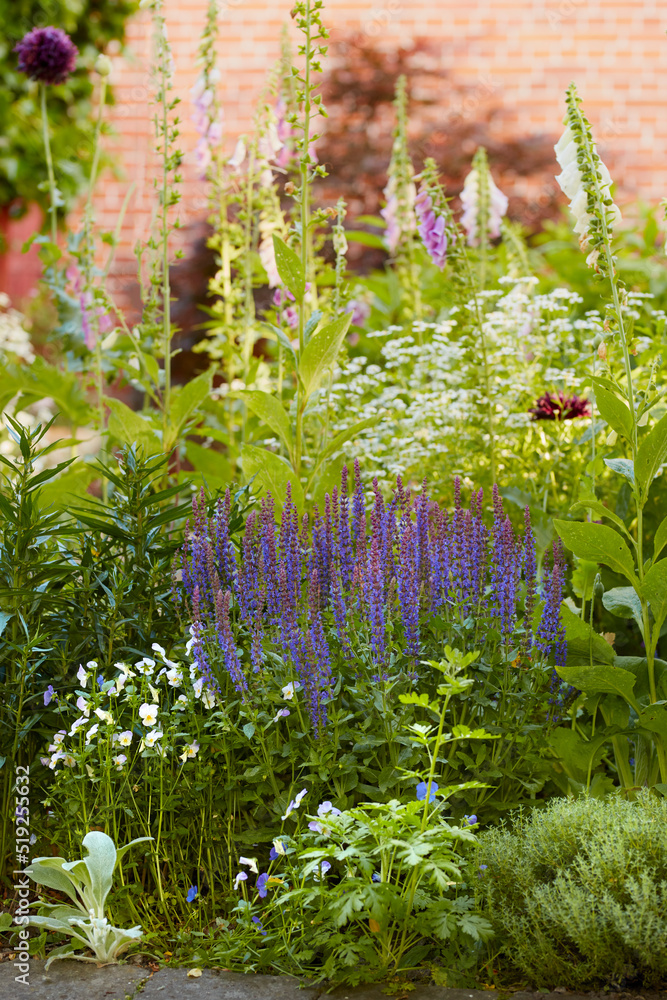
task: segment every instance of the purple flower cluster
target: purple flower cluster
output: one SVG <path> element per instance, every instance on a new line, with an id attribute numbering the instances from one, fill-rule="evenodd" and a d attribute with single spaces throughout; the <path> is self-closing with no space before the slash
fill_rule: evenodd
<path id="1" fill-rule="evenodd" d="M 357 462 L 351 494 L 345 467 L 339 488 L 326 497 L 323 510 L 301 519 L 288 489 L 278 521 L 272 497 L 266 497 L 247 520 L 243 537 L 234 545 L 229 530 L 231 503 L 229 491 L 209 518 L 203 493 L 195 498 L 183 548 L 176 558 L 175 574 L 192 620 L 193 648 L 202 673 L 212 683 L 211 660 L 221 661 L 236 691 L 245 696 L 249 686 L 243 664 L 251 664 L 250 675 L 267 670 L 267 648 L 279 649 L 300 684 L 314 730 L 321 735 L 327 724 L 327 705 L 332 696 L 334 663 L 346 661 L 354 673 L 382 681 L 398 668 L 413 671 L 426 652 L 424 642 L 436 617 L 459 627 L 482 621 L 499 636 L 506 651 L 518 649 L 523 656 L 554 657 L 557 663 L 564 662 L 565 644 L 560 611 L 564 580 L 563 550 L 556 548 L 538 594 L 535 540 L 526 508 L 523 535 L 515 532 L 496 487 L 493 492 L 493 524 L 489 527 L 483 522 L 483 491 L 473 493 L 467 510 L 462 506 L 460 480 L 455 480 L 454 509 L 450 513 L 429 498 L 425 482 L 416 494 L 406 490 L 399 478 L 393 496 L 386 501 L 375 481 L 370 503 L 364 492 Z M 532 627 L 539 599 L 542 606 L 537 628 Z M 221 651 L 215 658 L 210 643 Z"/>
<path id="2" fill-rule="evenodd" d="M 27 33 L 14 49 L 18 56 L 18 69 L 32 80 L 51 85 L 63 83 L 75 69 L 78 50 L 66 32 L 59 28 L 50 27 L 36 28 Z"/>

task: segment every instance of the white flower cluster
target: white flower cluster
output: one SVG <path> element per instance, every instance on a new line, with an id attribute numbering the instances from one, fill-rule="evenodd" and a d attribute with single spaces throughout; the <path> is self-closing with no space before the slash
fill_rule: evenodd
<path id="1" fill-rule="evenodd" d="M 21 313 L 11 307 L 9 297 L 4 293 L 0 292 L 0 362 L 5 363 L 10 360 L 20 359 L 30 364 L 34 361 L 35 356 L 29 335 L 23 324 L 24 318 Z"/>

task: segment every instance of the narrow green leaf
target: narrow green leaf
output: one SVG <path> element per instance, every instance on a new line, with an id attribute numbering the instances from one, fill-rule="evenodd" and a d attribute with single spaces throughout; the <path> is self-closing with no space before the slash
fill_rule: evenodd
<path id="1" fill-rule="evenodd" d="M 641 443 L 636 457 L 635 470 L 636 477 L 643 494 L 647 495 L 651 484 L 661 466 L 667 459 L 667 414 L 665 414 L 651 430 Z"/>
<path id="2" fill-rule="evenodd" d="M 279 510 L 283 506 L 287 484 L 291 483 L 292 499 L 299 510 L 303 509 L 304 500 L 302 487 L 292 468 L 277 455 L 265 449 L 250 445 L 244 445 L 241 454 L 241 463 L 245 479 L 249 480 L 255 477 L 257 482 L 272 495 Z"/>
<path id="3" fill-rule="evenodd" d="M 273 242 L 276 264 L 280 276 L 285 285 L 294 296 L 297 302 L 302 302 L 305 292 L 305 274 L 299 257 L 283 240 L 274 233 Z"/>
<path id="4" fill-rule="evenodd" d="M 337 358 L 351 321 L 351 313 L 344 316 L 338 317 L 315 332 L 304 349 L 299 361 L 299 377 L 304 389 L 306 400 L 318 388 L 324 376 L 331 368 Z"/>
<path id="5" fill-rule="evenodd" d="M 576 522 L 554 519 L 554 526 L 565 546 L 575 553 L 579 557 L 606 565 L 625 576 L 632 584 L 639 591 L 639 582 L 635 576 L 633 555 L 623 539 L 618 533 L 608 526 L 587 522 Z"/>
<path id="6" fill-rule="evenodd" d="M 169 421 L 176 432 L 176 436 L 189 418 L 205 401 L 211 393 L 212 371 L 208 371 L 201 374 L 184 385 L 173 390 L 169 417 Z"/>
<path id="7" fill-rule="evenodd" d="M 594 389 L 596 405 L 601 415 L 611 428 L 630 441 L 632 441 L 633 424 L 631 412 L 626 404 L 613 393 L 596 383 Z"/>
<path id="8" fill-rule="evenodd" d="M 659 525 L 654 537 L 654 544 L 653 561 L 657 560 L 658 557 L 667 543 L 667 517 L 665 517 Z"/>
<path id="9" fill-rule="evenodd" d="M 291 458 L 293 451 L 293 439 L 288 415 L 276 396 L 257 390 L 247 390 L 240 393 L 250 410 L 279 437 Z"/>

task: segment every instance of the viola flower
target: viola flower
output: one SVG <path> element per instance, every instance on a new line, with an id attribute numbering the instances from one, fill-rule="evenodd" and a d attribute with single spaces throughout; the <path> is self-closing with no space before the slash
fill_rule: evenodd
<path id="1" fill-rule="evenodd" d="M 114 720 L 111 713 L 100 708 L 96 708 L 95 713 L 101 721 L 103 721 L 109 724 L 113 724 Z"/>
<path id="2" fill-rule="evenodd" d="M 44 706 L 48 706 L 54 697 L 57 697 L 56 693 L 52 685 L 48 685 L 48 686 L 44 693 Z"/>
<path id="3" fill-rule="evenodd" d="M 275 723 L 279 721 L 282 718 L 290 716 L 290 710 L 285 708 L 286 709 L 281 709 L 277 712 L 272 721 Z"/>
<path id="4" fill-rule="evenodd" d="M 147 733 L 144 739 L 144 742 L 147 747 L 152 748 L 154 747 L 158 740 L 162 739 L 164 735 L 162 731 L 154 729 Z"/>
<path id="5" fill-rule="evenodd" d="M 284 841 L 279 838 L 273 839 L 273 845 L 270 851 L 270 859 L 275 861 L 279 857 L 286 856 L 287 853 Z"/>
<path id="6" fill-rule="evenodd" d="M 180 755 L 180 759 L 184 762 L 189 759 L 195 758 L 200 748 L 198 742 L 193 741 L 193 743 L 185 745 L 183 753 Z"/>
<path id="7" fill-rule="evenodd" d="M 248 876 L 246 872 L 242 871 L 236 875 L 233 887 L 235 891 L 237 891 L 240 883 L 247 880 Z"/>
<path id="8" fill-rule="evenodd" d="M 326 874 L 331 868 L 331 863 L 325 860 L 320 864 L 319 869 L 314 872 L 314 881 L 320 881 Z"/>
<path id="9" fill-rule="evenodd" d="M 145 676 L 149 676 L 152 674 L 156 664 L 154 660 L 150 658 L 144 657 L 135 663 L 136 668 Z"/>
<path id="10" fill-rule="evenodd" d="M 247 858 L 243 856 L 239 858 L 239 863 L 248 866 L 251 872 L 255 874 L 259 874 L 258 870 L 257 861 L 255 858 Z"/>
<path id="11" fill-rule="evenodd" d="M 77 671 L 77 678 L 82 688 L 86 688 L 89 679 L 91 675 L 90 671 L 85 670 L 85 669 L 81 664 Z"/>
<path id="12" fill-rule="evenodd" d="M 191 885 L 186 895 L 186 902 L 190 903 L 194 901 L 198 894 L 198 887 L 195 885 Z"/>
<path id="13" fill-rule="evenodd" d="M 325 801 L 318 806 L 317 814 L 321 819 L 327 816 L 334 817 L 341 815 L 341 810 L 333 806 L 330 801 Z M 309 829 L 329 837 L 331 830 L 317 821 L 311 821 L 308 825 Z"/>
<path id="14" fill-rule="evenodd" d="M 421 781 L 416 787 L 416 797 L 418 801 L 424 801 L 426 798 L 428 787 L 427 782 Z M 429 800 L 430 804 L 435 801 L 437 790 L 438 792 L 439 787 L 436 782 L 431 782 Z"/>
<path id="15" fill-rule="evenodd" d="M 32 29 L 13 49 L 18 55 L 18 69 L 32 80 L 49 85 L 62 84 L 75 69 L 78 50 L 66 32 L 59 28 L 50 26 Z"/>
<path id="16" fill-rule="evenodd" d="M 294 682 L 290 681 L 290 682 L 281 688 L 282 695 L 285 700 L 291 700 L 294 698 L 295 692 L 296 687 Z"/>
<path id="17" fill-rule="evenodd" d="M 79 727 L 87 722 L 87 718 L 84 714 L 77 719 L 73 723 L 68 735 L 73 736 L 76 732 Z"/>
<path id="18" fill-rule="evenodd" d="M 127 730 L 122 732 L 119 734 L 114 735 L 114 742 L 117 743 L 121 746 L 128 747 L 132 744 L 133 734 L 131 731 Z"/>
<path id="19" fill-rule="evenodd" d="M 163 659 L 166 657 L 166 653 L 165 649 L 161 645 L 156 642 L 154 642 L 151 647 L 152 650 L 159 653 Z"/>
<path id="20" fill-rule="evenodd" d="M 63 762 L 66 767 L 73 768 L 76 764 L 76 759 L 70 754 L 64 754 L 63 758 Z"/>
<path id="21" fill-rule="evenodd" d="M 127 761 L 127 756 L 124 754 L 119 754 L 112 757 L 112 762 L 118 771 L 122 771 L 124 765 Z"/>
<path id="22" fill-rule="evenodd" d="M 159 709 L 157 705 L 145 703 L 139 707 L 139 715 L 143 723 L 147 727 L 155 726 Z"/>
<path id="23" fill-rule="evenodd" d="M 265 898 L 267 895 L 267 888 L 266 888 L 269 877 L 267 873 L 263 873 L 258 876 L 256 884 L 257 891 L 260 898 Z"/>
<path id="24" fill-rule="evenodd" d="M 281 817 L 283 821 L 287 819 L 290 814 L 294 811 L 299 808 L 301 802 L 307 793 L 307 789 L 303 789 L 301 792 L 296 795 L 295 799 L 291 800 L 288 806 L 285 814 Z"/>
<path id="25" fill-rule="evenodd" d="M 543 420 L 553 420 L 560 421 L 574 419 L 591 416 L 589 400 L 577 396 L 567 397 L 560 391 L 553 395 L 547 392 L 536 400 L 535 406 L 529 409 L 532 421 Z"/>
<path id="26" fill-rule="evenodd" d="M 182 685 L 183 681 L 183 675 L 181 670 L 175 667 L 170 669 L 166 673 L 166 675 L 169 685 L 173 687 L 178 687 Z"/>
<path id="27" fill-rule="evenodd" d="M 89 744 L 94 736 L 97 734 L 99 727 L 99 723 L 95 723 L 89 729 L 86 734 L 85 740 L 86 744 Z"/>
<path id="28" fill-rule="evenodd" d="M 266 936 L 267 932 L 264 929 L 261 921 L 259 917 L 253 915 L 252 922 L 256 924 L 258 929 L 262 936 Z"/>
<path id="29" fill-rule="evenodd" d="M 90 703 L 83 696 L 79 696 L 76 701 L 76 705 L 80 712 L 82 712 L 85 717 L 89 717 L 90 713 Z"/>
<path id="30" fill-rule="evenodd" d="M 474 814 L 470 816 L 464 816 L 463 818 L 465 825 L 470 826 L 474 826 L 478 824 L 477 816 Z"/>

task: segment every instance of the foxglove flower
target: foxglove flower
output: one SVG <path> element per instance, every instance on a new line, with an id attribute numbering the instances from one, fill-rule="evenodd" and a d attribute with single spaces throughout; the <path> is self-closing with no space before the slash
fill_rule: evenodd
<path id="1" fill-rule="evenodd" d="M 447 247 L 446 221 L 444 215 L 434 208 L 433 200 L 427 189 L 422 184 L 415 201 L 415 210 L 418 222 L 418 230 L 426 249 L 437 268 L 443 269 L 445 264 Z"/>
<path id="2" fill-rule="evenodd" d="M 62 84 L 75 69 L 78 50 L 66 32 L 59 28 L 51 26 L 33 29 L 13 48 L 18 55 L 18 69 L 32 80 L 49 85 Z"/>
<path id="3" fill-rule="evenodd" d="M 580 102 L 575 86 L 571 84 L 567 93 L 567 114 L 565 120 L 565 130 L 555 147 L 556 157 L 562 173 L 556 177 L 556 181 L 570 201 L 570 209 L 575 219 L 574 230 L 586 243 L 595 231 L 596 238 L 593 242 L 593 251 L 588 260 L 588 264 L 595 264 L 598 256 L 596 249 L 601 235 L 598 228 L 603 217 L 608 232 L 620 221 L 621 215 L 610 194 L 611 177 L 607 168 L 601 160 L 592 137 L 590 124 L 579 107 Z"/>
<path id="4" fill-rule="evenodd" d="M 485 150 L 481 147 L 477 151 L 473 160 L 473 167 L 464 182 L 463 190 L 460 196 L 463 212 L 461 219 L 461 224 L 467 235 L 467 241 L 470 246 L 477 247 L 491 239 L 499 237 L 501 221 L 507 210 L 509 200 L 496 186 L 490 173 Z"/>

